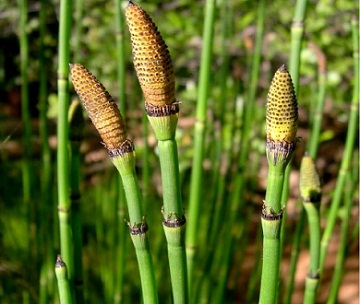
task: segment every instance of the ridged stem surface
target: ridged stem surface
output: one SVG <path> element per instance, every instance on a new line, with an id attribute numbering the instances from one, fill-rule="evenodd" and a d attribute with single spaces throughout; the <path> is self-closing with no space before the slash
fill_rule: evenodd
<path id="1" fill-rule="evenodd" d="M 67 266 L 67 274 L 71 290 L 73 291 L 74 266 L 73 257 L 73 244 L 71 222 L 71 203 L 69 195 L 69 148 L 68 150 L 69 140 L 68 113 L 69 105 L 69 86 L 68 82 L 69 68 L 69 57 L 70 53 L 69 48 L 71 23 L 72 1 L 68 0 L 60 0 L 60 7 L 59 34 L 59 55 L 58 78 L 58 117 L 57 138 L 58 142 L 57 157 L 58 194 L 58 206 L 60 230 L 61 255 Z"/>

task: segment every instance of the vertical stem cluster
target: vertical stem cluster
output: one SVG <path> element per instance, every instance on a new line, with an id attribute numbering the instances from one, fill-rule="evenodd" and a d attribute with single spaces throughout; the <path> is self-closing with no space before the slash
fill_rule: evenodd
<path id="1" fill-rule="evenodd" d="M 346 138 L 345 148 L 341 163 L 334 194 L 331 205 L 327 223 L 322 238 L 321 243 L 320 266 L 320 272 L 322 272 L 329 244 L 336 221 L 339 208 L 343 198 L 343 194 L 347 173 L 350 167 L 353 154 L 355 141 L 358 134 L 358 117 L 359 95 L 359 40 L 358 21 L 354 20 L 352 21 L 353 43 L 354 74 L 355 76 L 352 99 L 348 122 L 348 130 Z"/>
<path id="2" fill-rule="evenodd" d="M 196 119 L 194 133 L 194 152 L 191 176 L 189 206 L 189 215 L 190 219 L 186 235 L 187 257 L 189 280 L 189 286 L 192 286 L 194 256 L 196 251 L 200 208 L 200 200 L 203 187 L 202 186 L 202 170 L 204 155 L 204 149 L 206 122 L 206 113 L 211 80 L 211 68 L 214 32 L 214 22 L 215 16 L 216 0 L 206 0 L 205 15 L 203 33 L 203 41 L 201 57 L 199 81 L 199 89 L 197 106 L 196 111 Z"/>

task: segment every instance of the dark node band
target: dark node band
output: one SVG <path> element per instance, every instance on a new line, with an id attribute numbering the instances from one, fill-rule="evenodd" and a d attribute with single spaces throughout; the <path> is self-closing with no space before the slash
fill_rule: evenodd
<path id="1" fill-rule="evenodd" d="M 303 202 L 307 203 L 311 203 L 315 204 L 320 202 L 322 197 L 322 194 L 320 193 L 311 193 L 309 197 L 304 198 L 303 196 L 302 198 Z"/>
<path id="2" fill-rule="evenodd" d="M 283 215 L 283 208 L 279 213 L 275 213 L 271 207 L 270 208 L 270 213 L 267 213 L 266 207 L 267 208 L 265 204 L 263 204 L 261 216 L 264 219 L 270 221 L 274 221 L 281 220 Z"/>
<path id="3" fill-rule="evenodd" d="M 64 263 L 60 254 L 58 254 L 57 257 L 55 265 L 56 268 L 59 268 L 66 267 L 66 264 Z"/>
<path id="4" fill-rule="evenodd" d="M 313 279 L 319 279 L 320 277 L 318 272 L 314 273 L 316 274 L 308 273 L 307 276 L 308 278 Z"/>
<path id="5" fill-rule="evenodd" d="M 161 106 L 155 106 L 149 103 L 145 103 L 145 109 L 148 116 L 153 117 L 163 117 L 173 115 L 178 113 L 179 111 L 179 102 L 174 102 L 173 104 Z"/>
<path id="6" fill-rule="evenodd" d="M 130 153 L 134 151 L 135 149 L 134 145 L 132 141 L 128 139 L 127 139 L 121 144 L 120 148 L 116 149 L 108 150 L 109 157 L 115 157 L 120 156 L 126 153 Z"/>
<path id="7" fill-rule="evenodd" d="M 167 227 L 176 228 L 183 226 L 186 222 L 186 219 L 184 215 L 182 216 L 184 217 L 180 218 L 177 217 L 173 220 L 168 219 L 170 218 L 164 218 L 163 221 L 163 225 Z"/>
<path id="8" fill-rule="evenodd" d="M 138 235 L 145 234 L 148 230 L 148 226 L 146 222 L 142 222 L 141 224 L 136 224 L 133 226 L 131 226 L 128 222 L 129 230 L 131 235 Z"/>

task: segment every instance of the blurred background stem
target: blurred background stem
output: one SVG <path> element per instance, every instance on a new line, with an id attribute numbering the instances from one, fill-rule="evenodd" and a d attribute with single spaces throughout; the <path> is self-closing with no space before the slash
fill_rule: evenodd
<path id="1" fill-rule="evenodd" d="M 196 110 L 196 120 L 194 128 L 194 152 L 191 175 L 190 188 L 190 193 L 188 206 L 188 225 L 186 233 L 186 245 L 188 281 L 190 295 L 192 294 L 194 263 L 195 255 L 197 248 L 197 240 L 201 198 L 202 192 L 202 176 L 204 153 L 205 132 L 207 123 L 206 114 L 211 82 L 211 68 L 213 45 L 216 4 L 216 0 L 207 0 L 205 6 L 203 33 L 203 39 L 200 66 L 198 100 Z"/>

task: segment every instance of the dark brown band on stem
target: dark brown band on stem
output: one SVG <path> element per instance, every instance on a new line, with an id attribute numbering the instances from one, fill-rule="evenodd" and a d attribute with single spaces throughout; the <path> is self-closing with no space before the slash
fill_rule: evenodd
<path id="1" fill-rule="evenodd" d="M 169 105 L 159 106 L 155 106 L 151 104 L 146 102 L 145 105 L 145 109 L 148 116 L 153 117 L 161 117 L 170 116 L 178 113 L 179 111 L 179 102 L 175 102 Z"/>
<path id="2" fill-rule="evenodd" d="M 264 220 L 273 221 L 277 221 L 282 219 L 283 214 L 283 210 L 282 210 L 278 213 L 274 213 L 273 209 L 270 206 L 270 213 L 267 213 L 266 209 L 266 205 L 264 203 L 262 210 L 261 216 Z"/>
<path id="3" fill-rule="evenodd" d="M 184 215 L 182 216 L 184 217 L 180 218 L 177 217 L 173 220 L 169 220 L 171 219 L 165 218 L 163 220 L 163 225 L 167 227 L 176 228 L 183 226 L 186 222 L 186 219 Z"/>
<path id="4" fill-rule="evenodd" d="M 66 267 L 66 264 L 64 263 L 60 254 L 58 254 L 57 257 L 55 265 L 56 268 Z"/>
<path id="5" fill-rule="evenodd" d="M 138 235 L 145 234 L 148 230 L 148 226 L 146 222 L 142 222 L 140 225 L 136 225 L 132 226 L 129 224 L 128 223 L 130 234 L 133 235 Z"/>
<path id="6" fill-rule="evenodd" d="M 305 198 L 303 196 L 302 199 L 304 203 L 310 203 L 314 204 L 322 202 L 321 201 L 322 195 L 321 193 L 317 193 Z"/>
<path id="7" fill-rule="evenodd" d="M 318 272 L 314 273 L 316 274 L 308 273 L 307 276 L 308 278 L 313 279 L 319 279 L 320 277 Z"/>
<path id="8" fill-rule="evenodd" d="M 126 153 L 130 153 L 134 151 L 135 149 L 134 145 L 132 141 L 128 139 L 126 139 L 121 145 L 118 149 L 107 150 L 110 157 L 111 158 L 115 157 L 120 156 Z"/>

